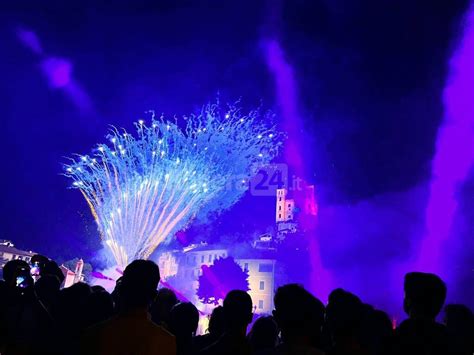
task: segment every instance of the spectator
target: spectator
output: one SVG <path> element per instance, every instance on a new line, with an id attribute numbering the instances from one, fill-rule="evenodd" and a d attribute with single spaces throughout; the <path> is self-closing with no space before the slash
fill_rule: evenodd
<path id="1" fill-rule="evenodd" d="M 176 295 L 171 289 L 167 288 L 160 288 L 157 292 L 156 298 L 151 307 L 151 313 L 152 321 L 159 325 L 160 325 L 167 329 L 169 328 L 170 316 L 171 309 L 179 302 Z"/>
<path id="2" fill-rule="evenodd" d="M 275 310 L 272 312 L 281 331 L 282 344 L 277 347 L 277 353 L 282 354 L 292 354 L 296 353 L 307 354 L 319 354 L 323 353 L 318 349 L 321 343 L 321 330 L 324 318 L 324 305 L 320 301 L 301 286 L 296 284 L 289 284 L 278 288 L 274 297 Z"/>
<path id="3" fill-rule="evenodd" d="M 176 304 L 172 309 L 170 313 L 170 331 L 176 336 L 177 352 L 178 355 L 187 355 L 194 354 L 193 343 L 193 337 L 194 337 L 198 326 L 199 318 L 199 313 L 196 307 L 192 303 L 186 302 Z"/>
<path id="4" fill-rule="evenodd" d="M 362 354 L 366 352 L 362 346 L 360 337 L 361 333 L 361 326 L 366 309 L 358 297 L 353 294 L 342 289 L 335 289 L 329 296 L 329 301 L 326 310 L 326 322 L 327 332 L 330 338 L 330 345 L 328 349 L 328 354 Z"/>
<path id="5" fill-rule="evenodd" d="M 213 344 L 201 351 L 202 354 L 211 355 L 230 354 L 228 355 L 237 354 L 242 355 L 251 353 L 251 349 L 246 337 L 246 333 L 248 325 L 252 320 L 252 301 L 250 297 L 245 291 L 237 290 L 233 290 L 228 293 L 224 300 L 223 304 L 225 331 L 221 338 Z"/>
<path id="6" fill-rule="evenodd" d="M 83 354 L 138 354 L 142 355 L 151 354 L 176 354 L 176 346 L 174 337 L 161 327 L 152 322 L 148 310 L 156 295 L 156 291 L 160 278 L 158 266 L 154 262 L 146 260 L 135 260 L 125 268 L 118 293 L 119 305 L 118 315 L 111 319 L 88 330 L 83 340 L 82 350 Z"/>
<path id="7" fill-rule="evenodd" d="M 46 275 L 39 278 L 37 282 L 34 285 L 34 289 L 38 300 L 42 303 L 46 310 L 51 313 L 53 311 L 53 307 L 58 303 L 60 292 L 60 280 L 56 276 L 50 275 Z"/>
<path id="8" fill-rule="evenodd" d="M 373 308 L 366 305 L 361 326 L 361 340 L 362 348 L 368 349 L 369 355 L 388 354 L 393 344 L 393 330 L 391 321 L 389 317 L 385 312 L 378 310 L 374 310 Z"/>
<path id="9" fill-rule="evenodd" d="M 445 306 L 445 324 L 446 326 L 450 344 L 450 350 L 452 354 L 458 355 L 473 354 L 474 352 L 474 321 L 473 314 L 469 308 L 463 305 L 455 304 Z"/>
<path id="10" fill-rule="evenodd" d="M 196 351 L 200 351 L 205 348 L 217 341 L 223 334 L 225 329 L 225 325 L 223 307 L 221 306 L 216 306 L 213 310 L 209 319 L 208 333 L 203 335 L 198 336 L 194 338 L 194 347 Z"/>
<path id="11" fill-rule="evenodd" d="M 110 318 L 114 315 L 114 306 L 112 297 L 107 291 L 103 290 L 104 291 L 99 291 L 93 292 L 88 296 L 86 304 L 85 315 L 85 323 L 87 327 L 103 322 Z"/>
<path id="12" fill-rule="evenodd" d="M 278 334 L 278 327 L 272 316 L 264 316 L 257 319 L 253 325 L 248 337 L 253 353 L 254 354 L 271 354 L 275 348 L 277 344 Z"/>
<path id="13" fill-rule="evenodd" d="M 412 272 L 405 276 L 404 288 L 405 292 L 404 309 L 409 317 L 409 319 L 402 322 L 396 331 L 394 350 L 394 354 L 445 354 L 449 353 L 448 340 L 446 328 L 434 320 L 442 309 L 446 296 L 447 291 L 444 282 L 437 276 L 433 274 L 417 272 Z"/>

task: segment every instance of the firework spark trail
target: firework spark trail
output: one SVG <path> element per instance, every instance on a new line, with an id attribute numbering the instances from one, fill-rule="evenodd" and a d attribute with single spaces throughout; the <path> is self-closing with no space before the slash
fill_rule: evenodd
<path id="1" fill-rule="evenodd" d="M 245 115 L 234 105 L 222 113 L 218 104 L 205 106 L 199 115 L 185 117 L 185 130 L 180 129 L 177 123 L 167 121 L 162 117 L 155 119 L 154 114 L 149 126 L 142 119 L 136 123 L 137 137 L 114 128 L 108 137 L 110 144 L 100 144 L 92 156 L 84 155 L 65 166 L 67 176 L 73 179 L 73 187 L 80 190 L 88 203 L 102 239 L 112 253 L 118 265 L 124 266 L 134 259 L 148 258 L 158 245 L 168 240 L 178 231 L 186 226 L 194 216 L 206 217 L 210 213 L 219 212 L 233 205 L 247 189 L 249 179 L 263 166 L 274 158 L 281 146 L 281 136 L 267 123 L 274 118 L 270 112 L 262 114 L 257 109 Z"/>
<path id="2" fill-rule="evenodd" d="M 430 189 L 430 195 L 426 211 L 426 235 L 422 242 L 421 248 L 416 267 L 421 270 L 442 273 L 441 261 L 443 243 L 448 239 L 453 219 L 457 210 L 457 190 L 466 179 L 474 163 L 474 98 L 472 92 L 474 85 L 474 2 L 472 3 L 465 22 L 465 29 L 463 38 L 450 62 L 450 76 L 444 92 L 445 119 L 438 133 L 436 145 L 436 152 L 432 162 L 432 179 Z"/>

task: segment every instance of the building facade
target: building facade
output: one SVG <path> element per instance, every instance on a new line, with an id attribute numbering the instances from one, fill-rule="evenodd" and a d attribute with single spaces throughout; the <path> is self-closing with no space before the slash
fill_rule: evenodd
<path id="1" fill-rule="evenodd" d="M 0 268 L 2 268 L 8 261 L 13 260 L 22 260 L 28 263 L 32 260 L 30 259 L 36 254 L 31 251 L 26 251 L 20 250 L 14 247 L 13 243 L 9 241 L 3 241 L 0 244 Z"/>
<path id="2" fill-rule="evenodd" d="M 275 288 L 275 260 L 271 259 L 248 259 L 243 258 L 239 259 L 235 259 L 244 271 L 248 271 L 249 276 L 248 280 L 250 289 L 248 293 L 251 296 L 254 307 L 254 313 L 261 314 L 271 314 L 273 310 L 273 299 Z"/>

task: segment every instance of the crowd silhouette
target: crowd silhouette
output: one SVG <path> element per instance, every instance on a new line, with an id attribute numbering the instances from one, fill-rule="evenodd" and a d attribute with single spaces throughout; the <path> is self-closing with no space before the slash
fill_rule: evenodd
<path id="1" fill-rule="evenodd" d="M 397 355 L 402 354 L 474 354 L 474 324 L 472 311 L 465 306 L 456 304 L 444 305 L 447 292 L 445 283 L 435 274 L 412 272 L 405 276 L 403 305 L 407 318 L 395 328 L 386 313 L 362 302 L 359 297 L 343 289 L 332 290 L 326 305 L 297 283 L 284 285 L 275 290 L 273 313 L 256 318 L 251 298 L 247 292 L 235 290 L 228 293 L 220 306 L 215 307 L 209 317 L 208 331 L 204 334 L 196 335 L 199 320 L 202 315 L 192 303 L 179 301 L 173 290 L 158 287 L 160 280 L 159 268 L 154 262 L 147 260 L 135 260 L 126 267 L 121 278 L 117 280 L 114 291 L 110 293 L 100 286 L 93 286 L 80 282 L 66 288 L 60 288 L 65 278 L 55 262 L 39 256 L 35 260 L 41 264 L 40 275 L 31 275 L 30 265 L 22 260 L 10 260 L 3 268 L 3 279 L 0 283 L 0 354 L 115 354 L 119 355 L 146 354 L 212 355 L 223 354 L 335 354 Z M 445 315 L 442 322 L 437 321 L 441 313 Z"/>

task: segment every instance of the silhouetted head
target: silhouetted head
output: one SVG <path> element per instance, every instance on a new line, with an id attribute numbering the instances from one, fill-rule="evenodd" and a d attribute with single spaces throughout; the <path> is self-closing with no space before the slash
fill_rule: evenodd
<path id="1" fill-rule="evenodd" d="M 56 306 L 57 317 L 62 327 L 71 327 L 71 333 L 78 329 L 84 328 L 85 323 L 85 313 L 88 296 L 91 294 L 91 288 L 87 284 L 80 282 L 67 288 L 61 289 L 58 302 Z"/>
<path id="2" fill-rule="evenodd" d="M 108 292 L 104 291 L 97 291 L 90 294 L 87 299 L 85 311 L 86 313 L 86 326 L 90 326 L 99 323 L 108 319 L 113 316 L 114 312 L 114 306 L 112 296 Z"/>
<path id="3" fill-rule="evenodd" d="M 51 260 L 48 260 L 44 265 L 41 270 L 41 274 L 42 276 L 47 275 L 53 275 L 57 277 L 61 283 L 64 281 L 65 277 L 63 273 L 55 261 Z"/>
<path id="4" fill-rule="evenodd" d="M 428 273 L 412 272 L 405 275 L 404 288 L 405 293 L 404 304 L 404 310 L 410 318 L 421 318 L 432 319 L 434 320 L 441 310 L 446 298 L 447 289 L 445 283 L 436 275 Z"/>
<path id="5" fill-rule="evenodd" d="M 91 290 L 93 293 L 96 292 L 106 292 L 106 290 L 103 286 L 97 285 L 93 285 L 92 287 L 91 285 Z"/>
<path id="6" fill-rule="evenodd" d="M 47 263 L 49 262 L 49 258 L 39 254 L 37 254 L 33 256 L 30 261 L 31 265 L 32 265 L 39 268 L 40 275 L 42 275 L 42 271 Z"/>
<path id="7" fill-rule="evenodd" d="M 445 319 L 444 319 L 446 326 L 450 329 L 456 330 L 463 329 L 472 329 L 474 326 L 474 317 L 472 312 L 467 306 L 459 304 L 450 304 L 445 307 Z"/>
<path id="8" fill-rule="evenodd" d="M 168 288 L 161 288 L 157 291 L 155 299 L 151 307 L 150 311 L 153 322 L 166 326 L 168 326 L 170 321 L 170 314 L 171 310 L 178 302 L 175 292 Z"/>
<path id="9" fill-rule="evenodd" d="M 252 308 L 252 301 L 250 297 L 247 292 L 239 290 L 233 290 L 228 293 L 224 300 L 223 305 L 224 312 L 225 324 L 227 330 L 240 330 L 246 328 L 251 321 L 253 317 Z"/>
<path id="10" fill-rule="evenodd" d="M 273 312 L 276 321 L 282 332 L 283 341 L 286 342 L 291 338 L 298 336 L 310 337 L 314 343 L 318 342 L 321 334 L 321 329 L 324 319 L 324 306 L 321 301 L 315 297 L 300 285 L 296 284 L 289 284 L 278 288 L 275 294 L 274 299 L 275 310 Z"/>
<path id="11" fill-rule="evenodd" d="M 125 268 L 120 286 L 119 296 L 120 300 L 119 303 L 123 310 L 124 309 L 148 307 L 154 299 L 156 295 L 156 289 L 160 280 L 160 275 L 158 266 L 153 261 L 147 260 L 135 260 Z"/>
<path id="12" fill-rule="evenodd" d="M 278 327 L 275 321 L 272 316 L 264 316 L 257 319 L 253 325 L 251 330 L 248 336 L 250 343 L 254 351 L 259 351 L 267 349 L 273 349 L 276 345 L 278 334 Z"/>
<path id="13" fill-rule="evenodd" d="M 170 329 L 173 334 L 178 337 L 182 336 L 191 337 L 194 335 L 197 329 L 199 320 L 199 313 L 196 307 L 192 303 L 188 302 L 177 303 L 171 310 L 170 315 Z"/>
<path id="14" fill-rule="evenodd" d="M 16 277 L 20 274 L 30 274 L 30 267 L 28 263 L 22 260 L 14 259 L 16 260 L 11 260 L 6 263 L 3 268 L 3 277 L 7 284 L 13 286 L 15 285 L 15 281 Z"/>
<path id="15" fill-rule="evenodd" d="M 366 308 L 357 296 L 340 288 L 331 292 L 326 310 L 326 324 L 333 341 L 343 338 L 352 337 L 358 333 L 364 316 L 364 311 L 368 311 Z"/>
<path id="16" fill-rule="evenodd" d="M 224 310 L 222 306 L 218 306 L 213 309 L 213 310 L 210 316 L 208 328 L 209 333 L 216 336 L 217 337 L 221 336 L 224 333 L 225 329 L 225 325 Z"/>

